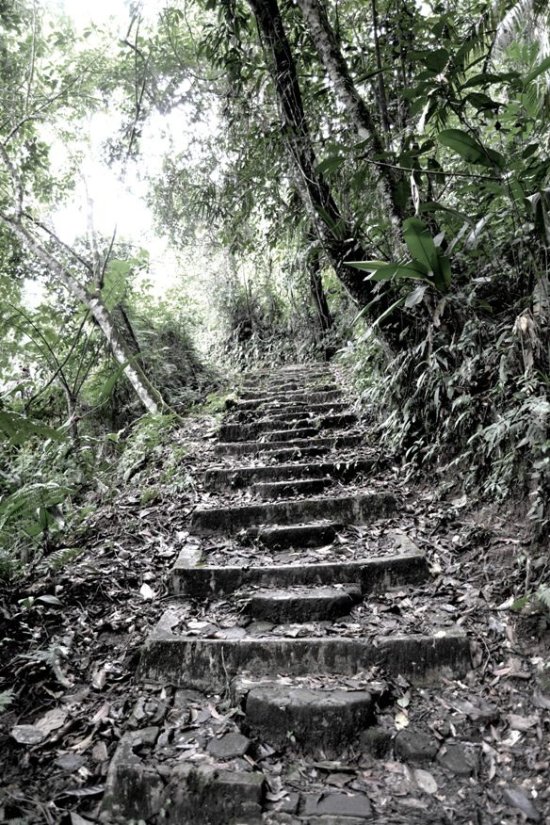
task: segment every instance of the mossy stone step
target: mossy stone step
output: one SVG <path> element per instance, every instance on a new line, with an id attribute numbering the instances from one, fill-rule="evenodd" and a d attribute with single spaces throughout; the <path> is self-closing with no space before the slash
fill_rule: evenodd
<path id="1" fill-rule="evenodd" d="M 320 620 L 331 620 L 349 613 L 354 605 L 361 601 L 362 597 L 361 587 L 357 584 L 342 584 L 329 586 L 297 586 L 285 589 L 259 589 L 248 598 L 243 611 L 257 619 L 278 624 L 306 622 Z"/>
<path id="2" fill-rule="evenodd" d="M 233 442 L 221 442 L 215 445 L 214 453 L 218 455 L 251 455 L 280 450 L 291 450 L 295 452 L 303 450 L 316 448 L 321 450 L 342 449 L 361 445 L 363 434 L 348 434 L 346 435 L 334 435 L 325 437 L 303 438 L 305 439 L 296 438 L 286 441 L 255 441 Z"/>
<path id="3" fill-rule="evenodd" d="M 251 505 L 214 508 L 197 508 L 192 515 L 191 524 L 191 532 L 206 534 L 222 531 L 233 533 L 245 528 L 266 525 L 295 525 L 317 519 L 332 519 L 342 524 L 363 523 L 392 515 L 397 510 L 397 498 L 390 492 L 374 492 L 355 495 L 344 495 L 337 497 L 321 497 L 292 501 L 259 503 Z"/>
<path id="4" fill-rule="evenodd" d="M 329 383 L 307 386 L 308 385 L 297 386 L 294 390 L 287 387 L 274 388 L 273 390 L 265 389 L 262 395 L 267 398 L 271 398 L 292 399 L 298 397 L 313 395 L 327 394 L 333 397 L 340 397 L 342 392 L 339 386 L 333 382 Z M 241 390 L 239 394 L 240 398 L 247 401 L 257 399 L 258 388 L 247 390 Z"/>
<path id="5" fill-rule="evenodd" d="M 320 494 L 328 487 L 334 483 L 332 478 L 324 478 L 287 480 L 274 482 L 260 482 L 253 485 L 250 491 L 255 495 L 264 500 L 272 500 L 282 498 L 291 498 L 297 495 L 316 495 Z"/>
<path id="6" fill-rule="evenodd" d="M 274 551 L 295 548 L 308 548 L 317 547 L 332 543 L 336 537 L 338 530 L 342 529 L 342 525 L 334 522 L 322 521 L 303 524 L 280 525 L 253 527 L 246 530 L 246 539 L 251 540 L 256 540 L 264 547 Z"/>
<path id="7" fill-rule="evenodd" d="M 327 756 L 333 756 L 347 748 L 362 730 L 373 724 L 375 718 L 373 697 L 367 690 L 319 689 L 278 685 L 263 685 L 249 690 L 244 703 L 246 724 L 252 736 L 258 735 L 270 745 L 278 749 L 290 748 L 314 755 L 321 749 Z"/>
<path id="8" fill-rule="evenodd" d="M 349 562 L 326 562 L 306 565 L 292 564 L 244 567 L 240 565 L 224 566 L 209 565 L 198 548 L 182 550 L 171 573 L 170 582 L 171 591 L 175 594 L 201 599 L 217 595 L 227 595 L 241 588 L 254 587 L 291 587 L 299 585 L 329 585 L 337 583 L 355 582 L 359 584 L 363 593 L 377 593 L 394 586 L 421 583 L 429 578 L 427 559 L 421 554 L 405 554 L 378 557 Z"/>
<path id="9" fill-rule="evenodd" d="M 240 418 L 253 421 L 259 418 L 267 417 L 282 420 L 286 420 L 295 416 L 301 416 L 311 414 L 327 414 L 340 412 L 349 408 L 349 404 L 342 401 L 324 402 L 310 404 L 302 402 L 298 403 L 294 402 L 276 403 L 267 402 L 263 405 L 256 405 L 250 406 L 249 402 L 240 402 L 229 398 L 226 403 L 226 409 Z"/>
<path id="10" fill-rule="evenodd" d="M 461 630 L 446 629 L 427 636 L 418 634 L 379 636 L 370 639 L 343 637 L 308 637 L 292 638 L 276 636 L 246 636 L 236 639 L 213 639 L 175 634 L 166 629 L 166 621 L 161 620 L 142 650 L 140 673 L 142 678 L 172 685 L 216 692 L 227 688 L 230 681 L 245 671 L 254 676 L 271 676 L 284 673 L 290 676 L 304 676 L 308 674 L 352 675 L 374 666 L 384 668 L 389 674 L 401 674 L 416 683 L 432 682 L 437 679 L 442 669 L 451 670 L 455 676 L 462 676 L 470 666 L 470 655 L 467 637 Z"/>
<path id="11" fill-rule="evenodd" d="M 205 485 L 210 489 L 221 490 L 229 488 L 241 488 L 253 484 L 263 482 L 274 482 L 295 479 L 328 477 L 341 481 L 350 481 L 363 474 L 371 473 L 378 460 L 374 457 L 365 459 L 302 463 L 276 464 L 257 466 L 213 468 L 206 471 L 204 478 Z"/>
<path id="12" fill-rule="evenodd" d="M 226 405 L 228 409 L 235 407 L 243 409 L 255 409 L 262 406 L 281 404 L 299 404 L 311 405 L 330 402 L 339 402 L 342 396 L 340 389 L 323 392 L 317 391 L 296 391 L 285 393 L 276 393 L 264 394 L 235 401 L 228 400 L 230 405 Z"/>

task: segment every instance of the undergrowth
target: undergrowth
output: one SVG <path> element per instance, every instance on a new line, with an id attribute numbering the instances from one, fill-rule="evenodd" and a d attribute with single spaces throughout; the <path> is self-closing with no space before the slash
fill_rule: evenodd
<path id="1" fill-rule="evenodd" d="M 350 367 L 363 407 L 373 413 L 376 421 L 376 435 L 381 446 L 400 458 L 411 475 L 437 472 L 442 490 L 462 490 L 481 500 L 503 501 L 511 497 L 528 502 L 528 514 L 534 539 L 541 539 L 547 532 L 549 523 L 550 461 L 548 375 L 539 367 L 542 343 L 533 333 L 532 317 L 525 313 L 514 318 L 509 315 L 500 319 L 472 317 L 466 319 L 459 332 L 452 337 L 434 324 L 417 344 L 386 361 L 370 330 L 363 330 L 341 353 L 341 360 Z"/>

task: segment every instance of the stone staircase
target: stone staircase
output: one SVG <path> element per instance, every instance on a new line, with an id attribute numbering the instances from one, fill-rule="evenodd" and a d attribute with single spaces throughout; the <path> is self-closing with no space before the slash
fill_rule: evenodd
<path id="1" fill-rule="evenodd" d="M 405 625 L 416 630 L 380 635 L 370 623 L 369 598 L 397 587 L 404 589 L 429 579 L 427 561 L 417 548 L 403 553 L 391 539 L 373 555 L 361 531 L 378 522 L 383 527 L 398 514 L 403 502 L 376 477 L 377 456 L 365 446 L 366 436 L 328 367 L 309 365 L 248 374 L 237 401 L 231 402 L 213 451 L 217 463 L 205 472 L 204 483 L 211 495 L 208 506 L 198 506 L 192 515 L 189 538 L 169 577 L 171 602 L 143 649 L 140 667 L 145 696 L 111 764 L 103 808 L 103 821 L 214 825 L 269 823 L 309 823 L 313 825 L 355 825 L 374 820 L 367 788 L 347 793 L 310 780 L 314 766 L 332 759 L 345 768 L 359 760 L 379 711 L 393 701 L 387 681 L 395 677 L 422 684 L 436 681 L 442 673 L 464 674 L 469 666 L 469 647 L 465 634 L 434 608 L 428 627 L 413 618 Z"/>

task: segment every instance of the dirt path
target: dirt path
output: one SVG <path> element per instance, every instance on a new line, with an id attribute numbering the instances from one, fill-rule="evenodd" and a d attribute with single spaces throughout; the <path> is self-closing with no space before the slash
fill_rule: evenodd
<path id="1" fill-rule="evenodd" d="M 183 499 L 170 503 L 163 530 L 179 536 L 179 554 L 174 564 L 170 545 L 154 572 L 143 569 L 145 554 L 136 559 L 143 615 L 134 616 L 132 651 L 136 650 L 158 608 L 159 574 L 166 570 L 162 615 L 136 655 L 119 659 L 120 686 L 112 685 L 113 660 L 97 668 L 81 704 L 93 712 L 84 738 L 65 728 L 72 717 L 68 685 L 49 713 L 64 720 L 41 740 L 18 743 L 19 767 L 35 778 L 41 774 L 33 758 L 58 747 L 56 766 L 45 776 L 56 790 L 51 802 L 39 802 L 40 790 L 32 790 L 33 817 L 42 804 L 43 821 L 215 825 L 305 823 L 312 825 L 358 825 L 362 823 L 493 823 L 550 822 L 549 751 L 550 700 L 544 677 L 544 628 L 529 616 L 519 623 L 502 606 L 520 539 L 501 522 L 483 529 L 466 512 L 463 501 L 441 506 L 430 491 L 412 491 L 371 445 L 339 383 L 327 368 L 309 366 L 249 375 L 224 421 L 217 440 L 204 449 L 196 507 Z M 24 808 L 13 771 L 4 822 Z M 73 802 L 58 773 L 73 776 Z M 98 696 L 110 682 L 109 699 L 99 704 Z"/>

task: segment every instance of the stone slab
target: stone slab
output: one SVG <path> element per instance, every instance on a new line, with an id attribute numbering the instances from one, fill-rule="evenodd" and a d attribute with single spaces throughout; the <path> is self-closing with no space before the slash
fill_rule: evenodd
<path id="1" fill-rule="evenodd" d="M 322 637 L 247 637 L 233 640 L 209 639 L 176 635 L 166 630 L 162 618 L 142 649 L 140 672 L 142 677 L 153 681 L 202 690 L 217 691 L 226 689 L 230 681 L 243 671 L 262 676 L 283 673 L 293 676 L 303 676 L 311 673 L 352 675 L 375 665 L 383 668 L 392 675 L 402 674 L 418 683 L 428 683 L 436 680 L 442 669 L 451 670 L 455 676 L 461 676 L 469 669 L 470 651 L 466 635 L 460 630 L 442 630 L 433 635 L 399 635 L 375 637 L 371 639 Z"/>
<path id="2" fill-rule="evenodd" d="M 170 584 L 173 593 L 202 599 L 210 595 L 225 595 L 246 586 L 271 587 L 275 586 L 288 587 L 299 585 L 325 585 L 335 583 L 354 582 L 360 584 L 363 593 L 377 593 L 397 585 L 403 585 L 425 581 L 430 576 L 426 558 L 420 554 L 405 554 L 393 556 L 386 556 L 353 562 L 328 562 L 303 566 L 293 565 L 252 566 L 244 568 L 240 566 L 209 566 L 198 550 L 193 553 L 182 551 L 171 573 Z"/>
<path id="3" fill-rule="evenodd" d="M 347 748 L 356 738 L 362 729 L 372 724 L 374 717 L 374 705 L 372 696 L 368 691 L 335 689 L 327 690 L 278 686 L 260 686 L 249 691 L 245 701 L 246 722 L 253 734 L 258 734 L 272 746 L 279 748 L 291 747 L 312 754 L 322 751 L 327 755 L 333 755 Z"/>
<path id="4" fill-rule="evenodd" d="M 251 455 L 282 450 L 297 452 L 301 450 L 305 453 L 313 448 L 317 448 L 326 450 L 347 448 L 359 446 L 365 437 L 361 434 L 336 435 L 301 439 L 296 438 L 288 441 L 265 441 L 219 442 L 214 447 L 214 453 L 218 455 Z"/>
<path id="5" fill-rule="evenodd" d="M 359 476 L 371 472 L 376 465 L 377 457 L 359 459 L 352 461 L 300 462 L 288 464 L 273 464 L 261 466 L 227 467 L 213 468 L 205 472 L 205 485 L 211 489 L 221 490 L 231 488 L 241 488 L 253 483 L 282 481 L 286 479 L 307 478 L 317 478 L 327 476 L 340 481 L 350 481 Z"/>
<path id="6" fill-rule="evenodd" d="M 396 496 L 387 492 L 374 492 L 355 495 L 343 495 L 336 497 L 323 497 L 300 500 L 217 508 L 197 508 L 192 515 L 190 532 L 206 535 L 222 531 L 230 534 L 249 527 L 272 524 L 287 525 L 303 523 L 318 519 L 333 519 L 342 524 L 365 523 L 381 518 L 389 517 L 396 512 L 398 503 Z"/>
<path id="7" fill-rule="evenodd" d="M 250 597 L 244 611 L 256 619 L 277 624 L 306 622 L 320 620 L 332 620 L 340 616 L 349 614 L 353 606 L 362 599 L 361 586 L 348 583 L 340 585 L 306 587 L 302 586 L 286 589 L 260 589 Z"/>
<path id="8" fill-rule="evenodd" d="M 263 500 L 271 500 L 283 498 L 291 498 L 296 496 L 311 495 L 318 495 L 333 484 L 333 479 L 329 478 L 315 478 L 313 479 L 296 479 L 273 482 L 260 482 L 253 485 L 251 489 L 252 494 Z"/>

